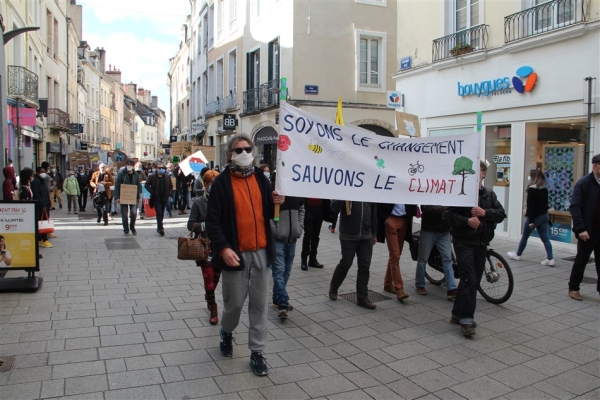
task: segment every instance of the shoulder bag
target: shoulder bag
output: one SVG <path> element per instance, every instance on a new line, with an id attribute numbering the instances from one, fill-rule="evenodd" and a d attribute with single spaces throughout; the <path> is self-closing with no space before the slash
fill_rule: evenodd
<path id="1" fill-rule="evenodd" d="M 40 234 L 44 234 L 53 233 L 54 231 L 54 225 L 53 221 L 50 221 L 50 220 L 47 213 L 45 209 L 42 212 L 41 219 L 38 223 L 38 233 Z"/>
<path id="2" fill-rule="evenodd" d="M 207 261 L 210 253 L 210 242 L 208 238 L 203 237 L 199 234 L 197 238 L 193 238 L 196 225 L 195 223 L 187 237 L 178 237 L 178 252 L 177 259 L 182 260 Z"/>

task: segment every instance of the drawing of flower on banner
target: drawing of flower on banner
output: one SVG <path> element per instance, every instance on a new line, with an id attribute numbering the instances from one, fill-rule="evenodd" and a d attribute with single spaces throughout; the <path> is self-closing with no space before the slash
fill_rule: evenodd
<path id="1" fill-rule="evenodd" d="M 286 135 L 279 135 L 277 146 L 279 150 L 283 152 L 287 151 L 290 147 L 291 146 L 291 142 L 290 138 Z M 285 166 L 285 163 L 282 157 L 278 157 L 281 159 L 282 166 Z"/>

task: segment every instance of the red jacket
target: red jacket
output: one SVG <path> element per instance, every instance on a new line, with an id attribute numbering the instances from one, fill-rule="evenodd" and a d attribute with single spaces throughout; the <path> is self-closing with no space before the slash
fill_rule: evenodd
<path id="1" fill-rule="evenodd" d="M 14 201 L 14 192 L 16 185 L 15 171 L 13 167 L 8 166 L 3 169 L 3 172 L 5 179 L 3 183 L 3 199 L 6 201 Z"/>

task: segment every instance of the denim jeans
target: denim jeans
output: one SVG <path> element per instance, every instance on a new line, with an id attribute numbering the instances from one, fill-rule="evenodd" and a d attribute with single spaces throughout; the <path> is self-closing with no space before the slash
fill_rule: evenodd
<path id="1" fill-rule="evenodd" d="M 166 208 L 166 212 L 170 214 L 171 216 L 173 204 L 175 203 L 176 193 L 176 192 L 174 189 L 171 193 L 169 198 L 167 202 Z"/>
<path id="2" fill-rule="evenodd" d="M 135 230 L 135 223 L 137 215 L 137 205 L 125 205 L 121 204 L 120 206 L 121 210 L 123 229 L 126 234 L 131 230 Z M 129 226 L 128 223 L 127 217 L 128 215 L 128 209 L 129 211 Z"/>
<path id="3" fill-rule="evenodd" d="M 553 259 L 553 253 L 552 246 L 549 239 L 548 235 L 549 225 L 549 214 L 547 213 L 545 214 L 531 219 L 527 216 L 525 219 L 522 236 L 517 251 L 517 255 L 522 255 L 527 243 L 528 238 L 535 228 L 537 230 L 541 240 L 544 245 L 546 252 L 548 261 Z M 534 228 L 530 228 L 529 225 L 531 223 L 535 224 Z"/>
<path id="4" fill-rule="evenodd" d="M 164 230 L 163 224 L 164 214 L 166 209 L 167 201 L 163 202 L 159 200 L 154 200 L 153 203 L 156 212 L 157 230 L 159 232 Z"/>
<path id="5" fill-rule="evenodd" d="M 275 241 L 276 257 L 274 264 L 271 266 L 273 281 L 273 298 L 280 307 L 287 307 L 289 303 L 289 297 L 286 288 L 291 272 L 296 249 L 296 241 L 289 243 L 279 241 Z"/>
<path id="6" fill-rule="evenodd" d="M 452 264 L 451 247 L 451 241 L 450 232 L 431 232 L 421 230 L 419 245 L 419 253 L 416 271 L 415 286 L 422 289 L 425 285 L 425 268 L 432 249 L 436 246 L 441 256 L 447 290 L 449 291 L 457 288 Z"/>

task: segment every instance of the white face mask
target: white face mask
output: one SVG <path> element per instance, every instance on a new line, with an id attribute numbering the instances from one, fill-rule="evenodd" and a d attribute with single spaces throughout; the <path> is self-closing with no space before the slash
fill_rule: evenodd
<path id="1" fill-rule="evenodd" d="M 46 173 L 42 173 L 38 175 L 42 178 L 44 178 L 48 175 Z"/>
<path id="2" fill-rule="evenodd" d="M 133 171 L 133 166 L 128 166 L 126 167 L 127 171 Z"/>
<path id="3" fill-rule="evenodd" d="M 246 153 L 245 151 L 238 155 L 238 154 L 234 153 L 232 157 L 232 162 L 238 166 L 241 167 L 247 167 L 251 165 L 254 159 L 254 157 L 252 153 Z"/>

